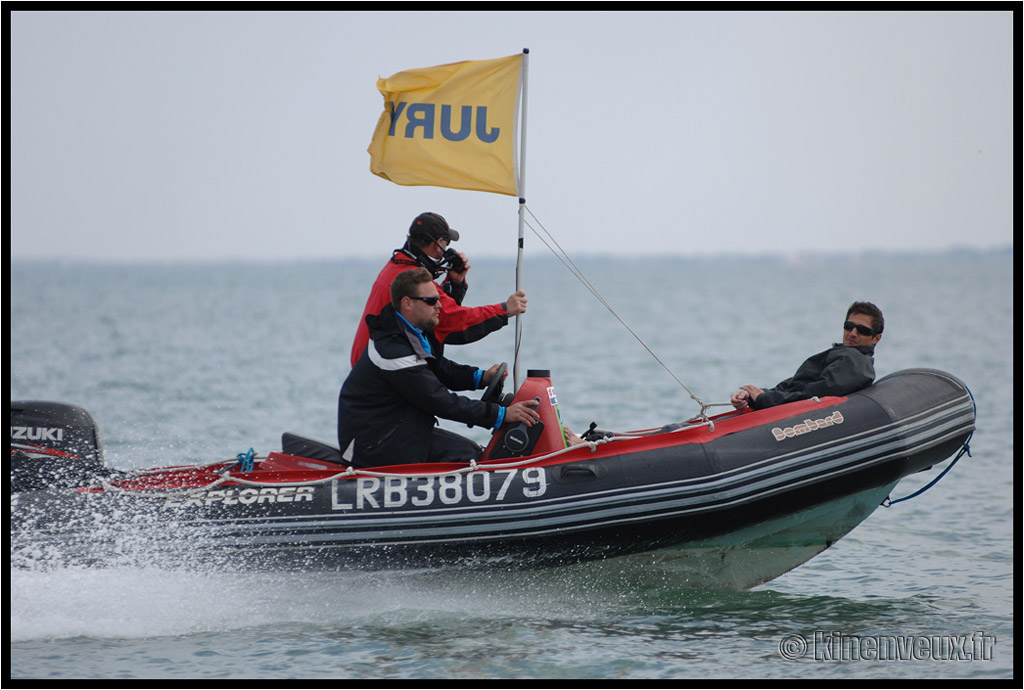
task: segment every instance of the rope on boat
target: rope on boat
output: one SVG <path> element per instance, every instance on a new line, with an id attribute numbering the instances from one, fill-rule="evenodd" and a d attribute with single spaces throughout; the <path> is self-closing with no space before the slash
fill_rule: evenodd
<path id="1" fill-rule="evenodd" d="M 966 455 L 972 458 L 969 445 L 970 438 L 973 436 L 973 432 L 964 443 L 955 457 L 939 475 L 926 485 L 908 496 L 892 500 L 888 497 L 880 504 L 885 507 L 890 507 L 894 504 L 912 499 L 920 495 L 935 485 L 950 471 L 960 458 Z"/>
<path id="2" fill-rule="evenodd" d="M 525 223 L 537 237 L 592 294 L 626 329 L 688 394 L 701 408 L 699 417 L 705 420 L 709 419 L 707 412 L 710 407 L 731 406 L 731 402 L 706 402 L 693 393 L 626 322 L 619 316 L 611 305 L 606 301 L 578 267 L 561 247 L 528 206 L 524 206 L 530 216 L 550 240 L 545 239 L 529 221 Z"/>
<path id="3" fill-rule="evenodd" d="M 220 470 L 216 471 L 218 473 L 222 473 L 226 472 L 236 465 L 241 465 L 241 472 L 251 472 L 254 468 L 255 453 L 254 448 L 250 447 L 249 452 L 237 454 L 237 462 Z"/>
<path id="4" fill-rule="evenodd" d="M 971 457 L 969 442 L 973 437 L 973 430 L 965 441 L 957 454 L 954 458 L 941 473 L 925 486 L 912 494 L 898 499 L 890 500 L 887 496 L 881 505 L 885 507 L 889 507 L 893 504 L 905 501 L 920 495 L 933 486 L 947 474 L 957 462 L 964 455 Z M 971 399 L 975 416 L 977 413 L 977 408 L 973 393 L 964 387 Z"/>
<path id="5" fill-rule="evenodd" d="M 208 484 L 147 493 L 148 496 L 167 497 L 199 490 L 208 490 L 223 484 L 230 483 L 247 486 L 274 487 L 314 486 L 357 476 L 385 478 L 392 477 L 435 477 L 463 474 L 478 471 L 513 469 L 546 461 L 585 446 L 589 447 L 591 453 L 596 452 L 599 446 L 614 442 L 638 439 L 657 434 L 678 432 L 705 425 L 713 427 L 712 421 L 694 418 L 693 422 L 668 431 L 656 430 L 625 433 L 588 441 L 551 452 L 541 456 L 534 456 L 514 462 L 480 464 L 475 459 L 469 460 L 468 466 L 440 472 L 403 473 L 374 471 L 370 469 L 349 467 L 342 471 L 322 479 L 284 482 L 255 481 L 232 474 L 231 470 L 240 465 L 243 473 L 252 471 L 255 460 L 264 460 L 267 456 L 258 456 L 252 447 L 247 453 L 238 453 L 236 462 L 213 472 L 221 476 Z M 101 482 L 99 486 L 105 491 L 128 493 L 127 490 L 107 482 Z M 135 476 L 143 476 L 165 472 L 166 468 L 134 471 Z M 207 467 L 225 462 L 220 461 L 197 467 Z M 246 462 L 251 463 L 246 470 Z"/>

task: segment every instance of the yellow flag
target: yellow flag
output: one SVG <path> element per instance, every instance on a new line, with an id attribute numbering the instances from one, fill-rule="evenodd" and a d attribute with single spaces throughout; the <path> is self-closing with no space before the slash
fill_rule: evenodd
<path id="1" fill-rule="evenodd" d="M 461 62 L 400 72 L 390 77 L 378 79 L 377 86 L 384 98 L 385 109 L 379 119 L 368 151 L 371 157 L 371 172 L 400 185 L 425 185 L 517 195 L 516 135 L 522 53 L 504 58 Z"/>

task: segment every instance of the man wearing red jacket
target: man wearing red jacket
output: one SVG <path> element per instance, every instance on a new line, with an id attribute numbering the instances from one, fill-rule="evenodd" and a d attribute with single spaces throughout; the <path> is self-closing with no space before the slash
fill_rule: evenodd
<path id="1" fill-rule="evenodd" d="M 450 227 L 445 219 L 437 213 L 427 212 L 419 215 L 412 221 L 405 246 L 394 251 L 392 257 L 380 272 L 372 288 L 356 331 L 350 355 L 351 366 L 354 367 L 369 342 L 369 332 L 366 321 L 367 316 L 377 316 L 391 300 L 390 287 L 393 280 L 399 273 L 422 266 L 436 278 L 447 270 L 446 279 L 437 288 L 441 301 L 441 310 L 434 334 L 440 345 L 472 343 L 508 324 L 508 318 L 525 312 L 527 300 L 523 291 L 514 292 L 504 303 L 475 307 L 465 307 L 461 305 L 468 288 L 465 278 L 470 267 L 464 254 L 449 250 L 449 243 L 459 240 L 459 233 Z"/>

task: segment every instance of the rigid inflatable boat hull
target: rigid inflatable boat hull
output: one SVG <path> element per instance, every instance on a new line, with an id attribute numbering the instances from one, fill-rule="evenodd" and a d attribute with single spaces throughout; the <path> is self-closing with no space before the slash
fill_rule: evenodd
<path id="1" fill-rule="evenodd" d="M 225 483 L 213 469 L 174 470 L 121 484 L 121 489 L 90 493 L 55 490 L 21 493 L 12 499 L 12 532 L 47 541 L 64 555 L 85 560 L 138 557 L 254 567 L 390 569 L 449 567 L 529 568 L 562 565 L 648 552 L 681 554 L 693 562 L 697 579 L 709 578 L 708 586 L 749 587 L 797 566 L 836 541 L 872 512 L 901 478 L 945 460 L 966 443 L 974 428 L 974 403 L 963 384 L 943 372 L 913 370 L 892 375 L 856 394 L 717 418 L 714 426 L 664 432 L 575 449 L 540 460 L 507 458 L 460 474 L 428 474 L 448 467 L 391 467 L 376 475 L 339 475 L 339 467 L 274 453 L 255 471 Z"/>

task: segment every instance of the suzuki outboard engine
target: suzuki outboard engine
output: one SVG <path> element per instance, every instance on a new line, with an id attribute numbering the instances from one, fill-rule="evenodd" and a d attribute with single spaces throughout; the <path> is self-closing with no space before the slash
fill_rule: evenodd
<path id="1" fill-rule="evenodd" d="M 97 426 L 89 413 L 81 407 L 62 403 L 37 401 L 11 401 L 10 436 L 10 493 L 52 487 L 79 486 L 94 483 L 105 472 Z"/>

